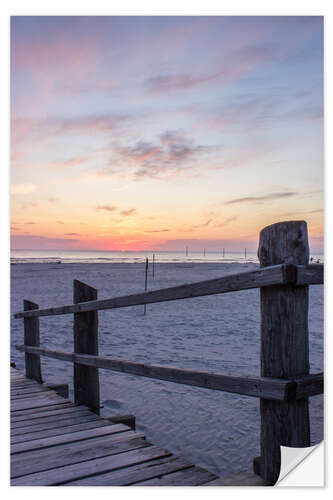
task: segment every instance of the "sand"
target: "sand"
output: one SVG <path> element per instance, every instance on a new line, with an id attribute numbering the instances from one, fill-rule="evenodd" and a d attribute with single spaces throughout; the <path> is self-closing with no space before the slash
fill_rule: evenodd
<path id="1" fill-rule="evenodd" d="M 259 353 L 259 290 L 249 290 L 221 295 L 149 305 L 145 317 L 141 306 L 99 313 L 100 354 L 141 362 L 167 364 L 187 368 L 211 370 L 232 374 L 259 375 L 260 368 Z M 137 429 L 145 432 L 149 440 L 219 475 L 223 475 L 245 469 L 252 470 L 252 459 L 259 455 L 260 427 L 259 399 L 143 378 L 100 370 L 102 414 L 107 415 L 134 413 L 137 419 Z M 41 308 L 72 303 L 72 281 L 77 278 L 98 289 L 100 299 L 144 291 L 144 264 L 12 264 L 11 312 L 21 311 L 24 298 L 37 302 Z M 155 280 L 149 274 L 148 285 L 149 290 L 208 279 L 256 268 L 257 264 L 184 263 L 155 265 Z M 310 291 L 310 309 L 309 316 L 311 373 L 323 370 L 323 286 L 311 286 Z M 72 315 L 41 319 L 41 345 L 69 351 L 73 350 Z M 72 391 L 72 364 L 42 357 L 43 378 L 48 382 L 69 383 Z M 311 431 L 311 445 L 323 439 L 323 396 L 316 396 L 310 399 Z M 11 343 L 23 343 L 23 320 L 12 320 Z M 12 348 L 11 360 L 16 362 L 19 369 L 24 369 L 24 355 Z"/>

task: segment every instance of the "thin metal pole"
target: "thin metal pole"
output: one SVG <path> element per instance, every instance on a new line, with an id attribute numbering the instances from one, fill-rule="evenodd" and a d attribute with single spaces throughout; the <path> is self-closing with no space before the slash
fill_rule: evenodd
<path id="1" fill-rule="evenodd" d="M 148 268 L 148 257 L 146 258 L 145 271 L 145 293 L 147 290 L 147 284 Z M 146 304 L 144 304 L 144 315 L 146 315 Z"/>

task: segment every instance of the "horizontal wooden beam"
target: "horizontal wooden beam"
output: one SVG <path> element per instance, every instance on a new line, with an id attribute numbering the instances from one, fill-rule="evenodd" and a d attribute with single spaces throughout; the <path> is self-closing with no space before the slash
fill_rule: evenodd
<path id="1" fill-rule="evenodd" d="M 323 393 L 324 385 L 324 377 L 322 372 L 317 374 L 306 375 L 301 378 L 292 379 L 297 383 L 296 394 L 296 399 L 300 399 L 316 395 Z"/>
<path id="2" fill-rule="evenodd" d="M 311 284 L 319 283 L 320 275 L 316 265 L 307 266 L 311 268 L 308 272 L 306 266 L 282 265 L 278 265 L 230 275 L 215 279 L 188 284 L 142 293 L 106 299 L 89 301 L 71 305 L 26 311 L 19 312 L 14 315 L 15 318 L 27 318 L 39 316 L 48 316 L 120 308 L 190 298 L 250 289 L 276 285 L 291 284 L 305 284 L 306 279 L 311 280 Z M 302 267 L 300 282 L 298 283 L 298 267 Z"/>
<path id="3" fill-rule="evenodd" d="M 296 285 L 306 285 L 323 284 L 324 280 L 324 264 L 312 264 L 305 266 L 297 266 L 297 278 Z"/>
<path id="4" fill-rule="evenodd" d="M 146 364 L 128 361 L 115 358 L 74 353 L 22 345 L 15 345 L 18 350 L 62 360 L 109 370 L 131 374 L 188 385 L 227 392 L 268 399 L 281 400 L 289 400 L 296 397 L 297 387 L 297 383 L 292 380 L 277 379 L 249 376 L 234 376 L 210 372 L 185 369 L 167 366 Z"/>

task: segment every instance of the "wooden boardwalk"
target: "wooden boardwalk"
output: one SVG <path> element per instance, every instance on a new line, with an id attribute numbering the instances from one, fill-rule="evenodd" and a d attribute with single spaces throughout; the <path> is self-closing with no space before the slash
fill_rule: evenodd
<path id="1" fill-rule="evenodd" d="M 163 449 L 148 442 L 143 434 L 135 431 L 123 424 L 113 423 L 95 414 L 83 405 L 77 405 L 59 395 L 54 391 L 26 377 L 16 369 L 11 368 L 11 485 L 34 485 L 108 485 L 112 486 L 131 485 L 175 485 L 184 486 L 207 485 L 218 478 L 215 475 L 182 459 Z"/>

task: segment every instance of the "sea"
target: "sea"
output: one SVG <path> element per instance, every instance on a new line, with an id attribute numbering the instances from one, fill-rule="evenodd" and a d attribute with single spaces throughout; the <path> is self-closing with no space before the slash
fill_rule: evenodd
<path id="1" fill-rule="evenodd" d="M 236 262 L 240 263 L 249 262 L 253 262 L 258 263 L 257 253 L 245 251 L 241 252 L 227 251 L 228 250 L 218 252 L 208 251 L 164 251 L 113 251 L 69 250 L 11 250 L 11 264 L 28 263 L 86 263 L 90 264 L 97 263 L 142 263 L 148 258 L 149 262 L 153 260 L 157 263 L 181 263 L 185 262 L 196 263 L 231 263 Z M 313 262 L 324 263 L 324 257 L 322 253 L 311 253 L 311 258 Z"/>

